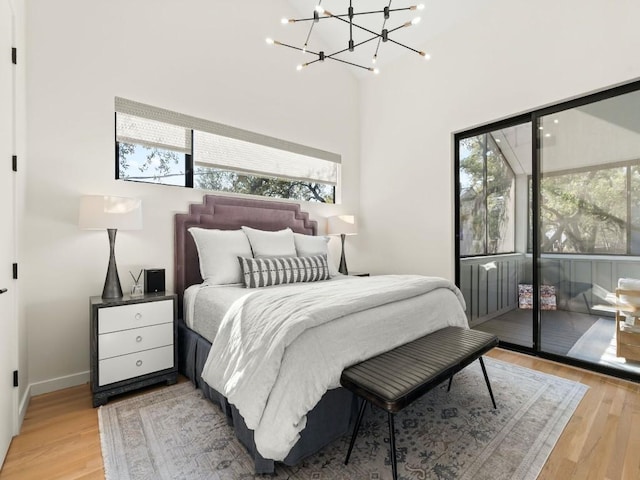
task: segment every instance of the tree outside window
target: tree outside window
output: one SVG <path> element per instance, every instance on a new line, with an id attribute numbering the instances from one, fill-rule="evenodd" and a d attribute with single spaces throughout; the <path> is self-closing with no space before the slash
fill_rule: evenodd
<path id="1" fill-rule="evenodd" d="M 487 255 L 513 252 L 515 248 L 515 233 L 514 229 L 515 209 L 514 199 L 515 195 L 515 175 L 491 134 L 484 134 L 460 140 L 460 256 Z"/>

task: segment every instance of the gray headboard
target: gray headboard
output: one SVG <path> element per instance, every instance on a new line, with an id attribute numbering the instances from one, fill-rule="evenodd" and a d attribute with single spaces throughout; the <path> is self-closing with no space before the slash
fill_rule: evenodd
<path id="1" fill-rule="evenodd" d="M 189 213 L 175 214 L 174 271 L 174 287 L 179 299 L 179 311 L 182 315 L 182 300 L 184 291 L 188 286 L 203 282 L 200 275 L 198 253 L 193 239 L 187 229 L 195 226 L 203 228 L 226 230 L 234 230 L 246 226 L 263 230 L 274 231 L 290 227 L 294 232 L 312 235 L 317 235 L 317 222 L 309 219 L 308 213 L 302 211 L 298 204 L 273 201 L 248 199 L 215 195 L 205 195 L 202 204 L 189 204 Z"/>

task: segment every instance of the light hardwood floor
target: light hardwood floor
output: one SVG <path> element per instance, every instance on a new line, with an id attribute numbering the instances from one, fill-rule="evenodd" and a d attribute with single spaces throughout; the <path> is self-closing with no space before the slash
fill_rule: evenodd
<path id="1" fill-rule="evenodd" d="M 640 480 L 640 385 L 521 354 L 495 349 L 488 356 L 584 383 L 590 387 L 552 452 L 538 480 L 573 479 L 587 480 L 604 479 Z M 100 445 L 97 412 L 91 405 L 89 387 L 85 385 L 31 398 L 20 436 L 14 438 L 0 475 L 0 479 L 104 479 Z"/>

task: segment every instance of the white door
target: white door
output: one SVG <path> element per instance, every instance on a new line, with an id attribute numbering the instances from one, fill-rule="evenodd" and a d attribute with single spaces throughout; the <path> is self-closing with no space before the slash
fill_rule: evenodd
<path id="1" fill-rule="evenodd" d="M 13 12 L 8 0 L 0 0 L 0 293 L 0 355 L 0 466 L 3 462 L 14 432 L 14 390 L 12 373 L 15 367 L 14 361 L 17 338 L 13 296 L 12 268 L 14 247 L 13 243 L 14 233 L 14 183 L 11 162 L 14 146 L 14 110 L 13 75 L 14 69 L 11 59 L 13 28 Z"/>

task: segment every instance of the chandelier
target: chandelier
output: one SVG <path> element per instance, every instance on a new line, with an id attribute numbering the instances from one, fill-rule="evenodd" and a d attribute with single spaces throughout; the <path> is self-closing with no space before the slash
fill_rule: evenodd
<path id="1" fill-rule="evenodd" d="M 380 10 L 356 12 L 350 0 L 347 12 L 342 14 L 335 14 L 321 7 L 322 0 L 320 0 L 311 17 L 305 18 L 282 18 L 282 24 L 311 23 L 304 44 L 300 47 L 281 42 L 267 37 L 266 42 L 271 45 L 277 45 L 287 47 L 308 54 L 313 55 L 315 59 L 298 65 L 296 70 L 301 70 L 310 65 L 327 60 L 332 60 L 346 64 L 378 74 L 379 70 L 375 67 L 381 44 L 389 42 L 414 52 L 428 60 L 431 56 L 423 51 L 417 50 L 395 40 L 389 36 L 399 30 L 413 26 L 420 22 L 420 16 L 389 29 L 387 25 L 392 13 L 425 9 L 423 4 L 399 8 L 391 8 L 392 0 L 390 0 L 387 6 Z M 345 48 L 331 53 L 309 50 L 308 46 L 314 27 L 322 21 L 328 20 L 337 21 L 347 24 L 349 28 L 349 38 Z M 372 66 L 365 66 L 338 56 L 346 52 L 353 52 L 357 48 L 372 41 L 378 41 L 372 59 Z M 381 28 L 379 33 L 357 23 L 358 16 L 381 15 Z M 353 35 L 354 29 L 362 31 L 370 36 L 356 43 Z"/>

